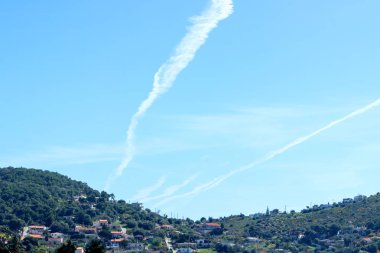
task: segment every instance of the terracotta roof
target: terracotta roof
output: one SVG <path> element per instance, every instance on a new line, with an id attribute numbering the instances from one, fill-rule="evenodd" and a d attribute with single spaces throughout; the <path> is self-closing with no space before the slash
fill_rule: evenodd
<path id="1" fill-rule="evenodd" d="M 44 229 L 47 227 L 43 226 L 32 225 L 30 226 L 29 227 L 29 228 L 38 229 Z"/>
<path id="2" fill-rule="evenodd" d="M 108 220 L 106 219 L 100 219 L 99 222 L 104 223 L 108 223 Z"/>
<path id="3" fill-rule="evenodd" d="M 207 226 L 216 227 L 220 227 L 221 225 L 217 223 L 206 223 Z"/>
<path id="4" fill-rule="evenodd" d="M 115 231 L 111 231 L 112 234 L 123 234 L 123 232 Z"/>
<path id="5" fill-rule="evenodd" d="M 29 237 L 33 238 L 42 239 L 44 238 L 44 236 L 36 234 L 29 234 Z"/>
<path id="6" fill-rule="evenodd" d="M 91 228 L 81 227 L 79 228 L 78 229 L 78 230 L 89 231 L 96 231 L 96 228 Z"/>
<path id="7" fill-rule="evenodd" d="M 125 240 L 122 238 L 120 239 L 112 239 L 111 242 L 121 242 Z"/>

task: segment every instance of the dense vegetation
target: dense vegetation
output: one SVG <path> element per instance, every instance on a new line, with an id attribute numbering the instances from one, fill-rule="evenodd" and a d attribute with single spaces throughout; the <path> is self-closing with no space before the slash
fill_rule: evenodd
<path id="1" fill-rule="evenodd" d="M 22 247 L 18 236 L 8 228 L 4 226 L 0 226 L 0 251 L 1 253 L 10 252 L 14 253 L 18 252 L 22 252 Z"/>
<path id="2" fill-rule="evenodd" d="M 127 224 L 130 228 L 138 228 L 142 230 L 150 230 L 154 228 L 155 224 L 162 224 L 167 222 L 165 218 L 147 209 L 143 209 L 141 205 L 137 203 L 129 204 L 122 200 L 115 201 L 113 194 L 108 194 L 104 191 L 100 192 L 92 189 L 87 184 L 73 180 L 65 176 L 52 172 L 32 169 L 16 168 L 9 167 L 7 168 L 0 168 L 0 225 L 5 225 L 14 231 L 18 230 L 24 226 L 35 224 L 49 226 L 53 232 L 59 232 L 68 233 L 73 230 L 75 224 L 80 224 L 86 226 L 92 225 L 95 219 L 104 218 L 112 221 L 119 220 L 123 223 Z"/>
<path id="3" fill-rule="evenodd" d="M 268 210 L 266 214 L 259 214 L 249 217 L 242 214 L 234 216 L 226 217 L 213 220 L 222 224 L 224 229 L 222 235 L 218 236 L 218 241 L 230 241 L 237 245 L 241 245 L 246 244 L 246 238 L 251 237 L 259 238 L 260 243 L 256 243 L 252 250 L 259 248 L 272 252 L 278 249 L 284 249 L 293 252 L 358 252 L 361 250 L 365 252 L 376 252 L 380 247 L 380 193 L 375 195 L 355 201 L 335 203 L 331 205 L 320 205 L 305 209 L 300 212 L 291 211 L 290 213 L 280 212 L 276 209 L 271 211 Z M 230 251 L 235 249 L 229 248 Z"/>
<path id="4" fill-rule="evenodd" d="M 74 232 L 75 225 L 91 226 L 96 219 L 106 219 L 124 228 L 129 235 L 151 238 L 149 244 L 151 249 L 165 251 L 164 237 L 170 237 L 174 245 L 191 242 L 195 243 L 198 238 L 210 242 L 209 246 L 204 252 L 290 252 L 376 252 L 380 251 L 380 193 L 366 198 L 350 199 L 337 203 L 308 207 L 300 212 L 281 212 L 276 209 L 265 213 L 248 216 L 242 214 L 228 217 L 202 219 L 196 222 L 190 219 L 173 219 L 160 215 L 142 207 L 139 203 L 129 204 L 122 200 L 115 200 L 114 196 L 105 192 L 100 192 L 92 189 L 84 183 L 72 180 L 65 176 L 52 172 L 32 169 L 16 168 L 0 168 L 0 252 L 20 252 L 26 248 L 27 252 L 40 246 L 38 242 L 32 238 L 27 238 L 20 244 L 18 232 L 22 227 L 30 225 L 44 225 L 49 227 L 49 233 L 56 232 L 61 232 L 67 235 L 75 245 L 84 245 L 88 249 L 92 247 L 104 251 L 104 243 L 112 239 L 110 229 L 103 228 L 98 234 L 101 241 L 95 241 L 91 244 L 87 244 L 83 235 Z M 207 233 L 202 233 L 200 229 L 207 222 L 219 223 L 220 227 Z M 68 241 L 59 248 L 62 253 L 67 249 L 73 249 L 73 245 Z M 170 224 L 174 229 L 169 232 L 158 228 L 164 224 Z"/>

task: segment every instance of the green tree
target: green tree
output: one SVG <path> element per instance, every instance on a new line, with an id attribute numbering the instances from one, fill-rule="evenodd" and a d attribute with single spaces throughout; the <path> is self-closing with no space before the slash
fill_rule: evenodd
<path id="1" fill-rule="evenodd" d="M 50 227 L 50 230 L 52 233 L 57 232 L 59 232 L 67 234 L 70 232 L 70 229 L 68 224 L 62 221 L 58 222 L 54 222 Z"/>
<path id="2" fill-rule="evenodd" d="M 45 245 L 40 245 L 35 247 L 30 251 L 33 253 L 42 253 L 49 252 L 49 248 Z"/>
<path id="3" fill-rule="evenodd" d="M 63 243 L 56 251 L 56 253 L 75 253 L 76 248 L 72 243 L 70 240 L 66 243 Z"/>
<path id="4" fill-rule="evenodd" d="M 329 235 L 332 236 L 338 235 L 337 234 L 340 229 L 341 228 L 337 225 L 335 224 L 331 224 L 333 225 L 329 226 L 328 231 Z"/>
<path id="5" fill-rule="evenodd" d="M 99 237 L 100 237 L 105 240 L 108 240 L 112 239 L 112 234 L 110 230 L 108 229 L 103 229 L 98 233 Z"/>
<path id="6" fill-rule="evenodd" d="M 36 238 L 28 237 L 24 239 L 22 243 L 24 246 L 27 252 L 29 252 L 33 249 L 31 248 L 38 246 L 38 240 Z"/>
<path id="7" fill-rule="evenodd" d="M 88 225 L 92 225 L 92 221 L 90 216 L 82 211 L 80 211 L 76 216 L 76 220 L 75 218 L 76 223 L 81 224 L 88 226 Z"/>
<path id="8" fill-rule="evenodd" d="M 137 226 L 137 222 L 135 220 L 131 220 L 129 219 L 125 221 L 125 226 L 128 228 L 135 228 Z"/>
<path id="9" fill-rule="evenodd" d="M 365 247 L 365 250 L 370 253 L 374 253 L 378 252 L 378 249 L 376 245 L 369 245 Z"/>
<path id="10" fill-rule="evenodd" d="M 87 246 L 86 244 L 85 251 L 87 253 L 102 253 L 106 252 L 106 248 L 104 244 L 99 240 L 92 240 Z"/>
<path id="11" fill-rule="evenodd" d="M 152 242 L 151 244 L 153 248 L 154 247 L 156 249 L 158 249 L 162 247 L 162 240 L 157 238 L 155 238 Z"/>
<path id="12" fill-rule="evenodd" d="M 8 227 L 0 226 L 0 252 L 3 253 L 9 253 L 7 252 L 17 253 L 24 252 L 24 248 L 20 241 L 18 236 L 7 228 Z"/>
<path id="13" fill-rule="evenodd" d="M 17 236 L 13 236 L 11 240 L 9 241 L 7 246 L 8 246 L 9 253 L 10 252 L 15 253 L 19 253 L 24 252 L 24 248 L 22 244 L 21 243 L 21 242 Z"/>

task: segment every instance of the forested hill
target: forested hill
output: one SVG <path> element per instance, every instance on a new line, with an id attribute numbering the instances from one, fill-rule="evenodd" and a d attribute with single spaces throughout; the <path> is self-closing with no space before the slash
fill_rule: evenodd
<path id="1" fill-rule="evenodd" d="M 84 183 L 72 180 L 65 176 L 53 172 L 31 169 L 9 167 L 0 169 L 0 245 L 2 234 L 9 234 L 6 227 L 18 232 L 22 227 L 30 225 L 43 225 L 49 228 L 49 233 L 62 232 L 80 246 L 85 237 L 75 230 L 76 226 L 91 228 L 98 219 L 107 219 L 110 225 L 122 227 L 126 233 L 140 239 L 146 237 L 146 245 L 154 249 L 165 250 L 164 236 L 170 236 L 171 242 L 177 247 L 186 242 L 208 242 L 201 247 L 207 247 L 216 251 L 228 253 L 241 252 L 358 252 L 376 252 L 380 247 L 380 193 L 368 197 L 360 196 L 345 199 L 337 203 L 317 205 L 305 209 L 300 212 L 281 212 L 277 209 L 269 210 L 265 213 L 247 216 L 242 214 L 227 217 L 202 219 L 194 222 L 190 219 L 181 220 L 169 218 L 160 215 L 142 207 L 139 203 L 129 204 L 122 200 L 115 200 L 112 194 L 96 191 Z M 113 237 L 109 230 L 101 230 L 96 232 L 104 243 L 109 243 Z M 125 246 L 133 242 L 127 241 Z M 153 238 L 154 242 L 147 241 Z"/>
<path id="2" fill-rule="evenodd" d="M 296 212 L 292 211 L 288 213 L 281 212 L 277 209 L 272 210 L 262 214 L 251 215 L 250 217 L 242 215 L 232 216 L 219 219 L 229 231 L 234 232 L 234 234 L 247 235 L 269 239 L 273 237 L 279 237 L 289 240 L 302 234 L 306 236 L 304 241 L 311 241 L 318 238 L 324 239 L 334 235 L 339 231 L 342 233 L 346 231 L 363 230 L 364 228 L 370 232 L 380 232 L 380 193 L 368 197 L 360 195 L 354 199 L 348 198 L 336 203 L 317 205 L 304 209 L 300 212 Z"/>
<path id="3" fill-rule="evenodd" d="M 221 223 L 224 231 L 219 237 L 219 241 L 232 241 L 236 244 L 244 244 L 247 237 L 255 238 L 260 242 L 255 247 L 264 249 L 270 252 L 281 249 L 289 250 L 291 252 L 358 252 L 361 250 L 365 252 L 379 252 L 380 246 L 380 193 L 368 197 L 361 195 L 352 198 L 348 198 L 336 203 L 317 205 L 312 207 L 308 207 L 300 212 L 281 212 L 277 209 L 271 210 L 268 209 L 266 213 L 256 214 L 250 216 L 240 215 L 236 215 L 212 220 L 215 222 Z"/>
<path id="4" fill-rule="evenodd" d="M 44 225 L 61 232 L 68 232 L 77 224 L 88 225 L 92 225 L 95 219 L 104 218 L 112 221 L 119 220 L 129 223 L 140 223 L 144 224 L 149 220 L 152 224 L 165 222 L 162 217 L 155 213 L 151 212 L 147 209 L 143 209 L 141 205 L 137 203 L 129 204 L 122 200 L 114 201 L 114 196 L 105 192 L 100 192 L 91 188 L 86 184 L 69 178 L 54 172 L 31 169 L 7 167 L 9 168 L 0 168 L 0 225 L 4 225 L 13 230 L 17 230 L 24 226 L 33 224 Z"/>

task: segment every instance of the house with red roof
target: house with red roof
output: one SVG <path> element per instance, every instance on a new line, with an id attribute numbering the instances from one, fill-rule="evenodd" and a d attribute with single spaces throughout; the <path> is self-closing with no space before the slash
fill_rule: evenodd
<path id="1" fill-rule="evenodd" d="M 161 225 L 160 228 L 165 230 L 170 231 L 174 229 L 175 228 L 171 225 Z"/>
<path id="2" fill-rule="evenodd" d="M 77 232 L 83 234 L 97 234 L 97 229 L 93 227 L 89 227 L 75 226 L 75 232 Z"/>
<path id="3" fill-rule="evenodd" d="M 122 238 L 117 238 L 119 239 L 112 239 L 110 242 L 110 246 L 111 248 L 115 248 L 120 247 L 120 244 L 126 239 Z"/>
<path id="4" fill-rule="evenodd" d="M 40 240 L 44 239 L 46 238 L 42 235 L 36 234 L 29 234 L 28 237 L 33 238 Z"/>
<path id="5" fill-rule="evenodd" d="M 124 238 L 124 233 L 121 231 L 111 231 L 112 237 L 113 239 L 117 239 Z"/>
<path id="6" fill-rule="evenodd" d="M 208 233 L 216 229 L 220 229 L 221 227 L 222 226 L 218 223 L 203 223 L 199 228 L 199 232 L 203 233 L 204 234 Z"/>
<path id="7" fill-rule="evenodd" d="M 110 222 L 106 219 L 99 219 L 98 221 L 94 222 L 94 227 L 101 229 L 103 226 L 109 227 L 110 226 Z"/>

